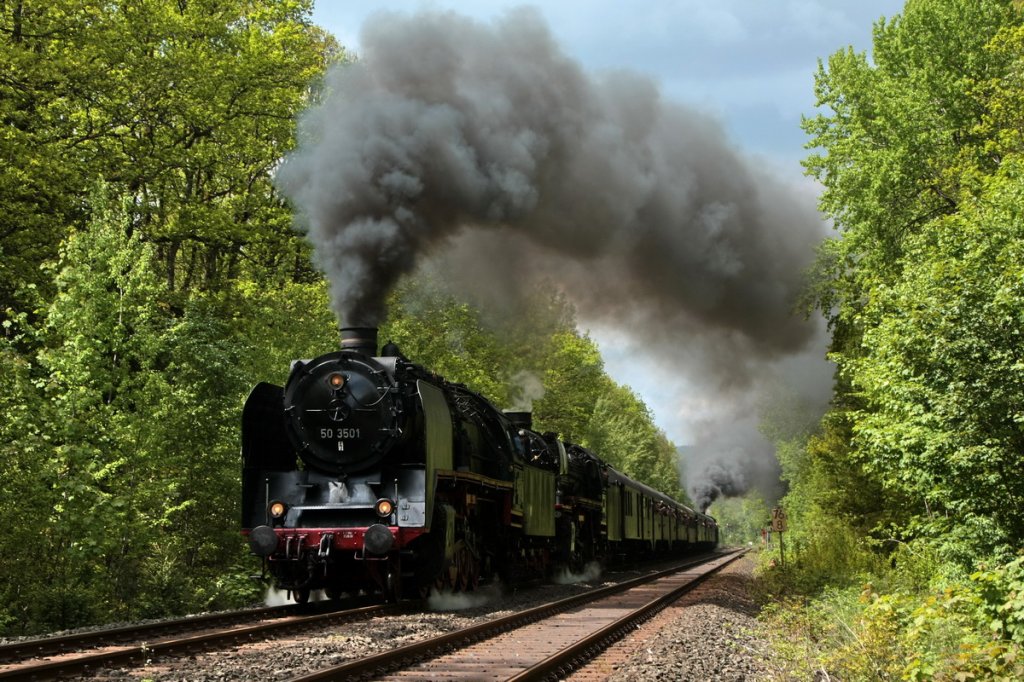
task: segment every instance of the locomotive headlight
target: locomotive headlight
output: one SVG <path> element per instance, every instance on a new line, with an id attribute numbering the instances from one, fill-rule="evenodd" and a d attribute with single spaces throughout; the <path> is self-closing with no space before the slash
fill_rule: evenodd
<path id="1" fill-rule="evenodd" d="M 329 375 L 327 379 L 329 385 L 331 389 L 338 390 L 345 386 L 346 380 L 345 375 L 336 372 Z"/>
<path id="2" fill-rule="evenodd" d="M 286 511 L 286 505 L 280 501 L 274 501 L 269 505 L 268 510 L 272 518 L 279 519 L 283 517 Z"/>
<path id="3" fill-rule="evenodd" d="M 382 518 L 390 517 L 393 512 L 394 508 L 393 502 L 390 499 L 382 498 L 376 502 L 375 509 L 378 516 Z"/>

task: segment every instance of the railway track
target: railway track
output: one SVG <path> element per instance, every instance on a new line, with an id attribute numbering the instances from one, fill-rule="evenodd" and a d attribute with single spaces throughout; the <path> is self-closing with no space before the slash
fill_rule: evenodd
<path id="1" fill-rule="evenodd" d="M 192 617 L 163 622 L 11 643 L 0 646 L 0 680 L 34 680 L 53 679 L 115 666 L 144 664 L 153 658 L 233 645 L 260 640 L 280 632 L 292 633 L 300 630 L 337 625 L 402 611 L 407 607 L 375 604 L 339 609 L 337 605 L 324 602 L 311 605 L 290 605 Z"/>
<path id="2" fill-rule="evenodd" d="M 707 577 L 743 555 L 744 549 L 711 558 L 704 559 L 534 608 L 379 654 L 293 678 L 288 682 L 316 682 L 359 679 L 406 680 L 432 679 L 505 680 L 520 682 L 531 680 L 560 679 L 620 638 L 638 623 L 649 618 Z"/>
<path id="3" fill-rule="evenodd" d="M 394 675 L 393 679 L 457 678 L 460 669 L 473 679 L 541 679 L 566 672 L 608 645 L 639 620 L 656 612 L 652 602 L 668 603 L 698 581 L 740 555 L 733 554 L 702 559 L 503 617 L 488 622 L 295 678 L 299 681 L 367 678 Z M 0 646 L 0 680 L 41 680 L 93 674 L 119 667 L 139 666 L 197 653 L 261 642 L 276 635 L 288 638 L 298 632 L 335 628 L 339 625 L 418 611 L 423 607 L 417 601 L 398 606 L 373 605 L 331 612 L 328 604 L 280 607 L 183 619 L 176 621 Z"/>

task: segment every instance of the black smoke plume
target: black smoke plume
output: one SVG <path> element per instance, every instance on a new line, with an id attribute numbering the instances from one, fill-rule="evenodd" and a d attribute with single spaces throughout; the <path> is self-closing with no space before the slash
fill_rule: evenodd
<path id="1" fill-rule="evenodd" d="M 737 153 L 712 118 L 663 99 L 655 83 L 631 73 L 589 74 L 561 51 L 536 11 L 523 9 L 487 25 L 449 12 L 375 15 L 363 28 L 359 60 L 330 70 L 322 98 L 300 121 L 298 146 L 278 171 L 278 185 L 298 209 L 300 225 L 314 246 L 316 262 L 329 277 L 336 314 L 346 326 L 375 326 L 384 317 L 385 297 L 399 278 L 427 262 L 443 266 L 453 285 L 485 298 L 492 305 L 516 299 L 523 286 L 542 276 L 564 288 L 584 319 L 630 327 L 644 350 L 664 356 L 666 379 L 684 376 L 691 387 L 723 398 L 759 384 L 763 366 L 798 353 L 813 335 L 812 326 L 790 314 L 803 272 L 821 235 L 821 223 L 810 202 Z M 742 473 L 750 455 L 724 455 Z"/>

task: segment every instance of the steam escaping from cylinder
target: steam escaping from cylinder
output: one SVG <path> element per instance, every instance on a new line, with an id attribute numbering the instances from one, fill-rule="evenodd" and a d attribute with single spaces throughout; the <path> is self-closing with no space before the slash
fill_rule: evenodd
<path id="1" fill-rule="evenodd" d="M 811 197 L 798 194 L 731 148 L 719 124 L 708 116 L 663 99 L 656 85 L 643 76 L 621 72 L 589 74 L 561 51 L 536 10 L 519 9 L 488 25 L 448 12 L 428 11 L 413 15 L 378 14 L 363 25 L 360 60 L 329 70 L 321 99 L 300 120 L 298 147 L 280 167 L 276 183 L 297 208 L 299 225 L 313 245 L 315 261 L 330 280 L 333 305 L 342 323 L 371 327 L 383 320 L 386 297 L 399 278 L 420 266 L 442 267 L 449 284 L 491 308 L 514 302 L 541 276 L 564 290 L 585 321 L 627 325 L 641 338 L 643 351 L 663 356 L 666 377 L 684 376 L 696 390 L 723 395 L 756 386 L 765 365 L 799 352 L 813 336 L 813 327 L 791 314 L 802 274 L 823 231 Z"/>

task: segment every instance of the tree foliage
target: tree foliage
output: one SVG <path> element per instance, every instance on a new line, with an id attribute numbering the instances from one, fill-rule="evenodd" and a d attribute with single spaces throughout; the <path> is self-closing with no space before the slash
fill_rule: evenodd
<path id="1" fill-rule="evenodd" d="M 899 276 L 905 253 L 905 240 L 922 231 L 933 219 L 956 212 L 965 190 L 971 191 L 969 170 L 991 170 L 999 160 L 987 150 L 978 126 L 986 119 L 987 105 L 977 94 L 978 87 L 1005 66 L 1006 57 L 985 48 L 1001 29 L 1020 18 L 1009 0 L 910 0 L 901 14 L 875 25 L 872 59 L 848 49 L 835 53 L 819 68 L 816 78 L 817 103 L 828 110 L 803 122 L 812 147 L 821 149 L 804 161 L 809 173 L 824 185 L 820 207 L 834 219 L 843 239 L 828 242 L 822 264 L 829 285 L 819 301 L 824 312 L 834 314 L 833 323 L 856 326 L 854 318 L 863 300 L 864 289 L 876 280 L 890 281 Z"/>
<path id="2" fill-rule="evenodd" d="M 0 251 L 4 254 L 0 309 L 25 305 L 17 293 L 17 283 L 50 284 L 37 267 L 56 256 L 56 248 L 68 228 L 85 222 L 84 198 L 91 183 L 100 178 L 132 199 L 139 219 L 132 225 L 159 248 L 159 273 L 172 289 L 212 290 L 249 268 L 286 278 L 309 271 L 305 248 L 289 229 L 291 215 L 272 190 L 269 174 L 293 141 L 293 117 L 314 94 L 313 79 L 329 60 L 342 58 L 331 38 L 309 22 L 309 0 L 243 2 L 239 0 L 130 0 L 99 4 L 82 0 L 13 0 L 0 4 L 0 156 L 7 161 L 0 169 Z"/>
<path id="3" fill-rule="evenodd" d="M 236 578 L 247 564 L 237 531 L 238 415 L 245 392 L 257 381 L 284 373 L 291 358 L 333 342 L 323 285 L 309 266 L 306 247 L 290 229 L 290 211 L 272 191 L 271 172 L 293 140 L 294 117 L 317 93 L 317 77 L 327 62 L 345 58 L 331 38 L 309 21 L 310 1 L 132 0 L 113 2 L 11 0 L 0 3 L 0 315 L 3 321 L 2 378 L 3 491 L 20 504 L 4 508 L 1 627 L 22 632 L 102 620 L 209 608 L 252 597 L 254 586 Z"/>
<path id="4" fill-rule="evenodd" d="M 896 524 L 898 534 L 942 533 L 945 528 L 963 529 L 964 536 L 984 537 L 987 548 L 1024 538 L 1018 513 L 1022 474 L 1010 453 L 1020 450 L 1020 425 L 1017 416 L 1020 340 L 1014 328 L 1022 307 L 1014 260 L 1020 235 L 1016 219 L 1020 114 L 1021 12 L 1010 1 L 910 0 L 902 14 L 875 26 L 873 59 L 842 49 L 821 66 L 816 80 L 819 103 L 829 109 L 804 123 L 819 151 L 808 158 L 807 169 L 825 185 L 820 206 L 832 217 L 841 235 L 823 248 L 816 291 L 818 305 L 831 317 L 834 357 L 841 370 L 836 405 L 849 413 L 840 419 L 851 426 L 852 448 L 834 459 L 851 463 L 860 470 L 855 476 L 886 492 L 891 512 L 884 524 Z"/>
<path id="5" fill-rule="evenodd" d="M 681 486 L 680 470 L 676 448 L 662 431 L 655 426 L 652 415 L 648 407 L 630 388 L 608 382 L 593 406 L 584 442 L 615 467 L 628 475 L 670 495 L 681 501 L 688 500 Z"/>
<path id="6" fill-rule="evenodd" d="M 864 354 L 846 365 L 865 407 L 856 415 L 855 442 L 867 469 L 877 474 L 885 485 L 919 501 L 916 522 L 956 531 L 963 542 L 982 535 L 982 548 L 1004 543 L 1008 552 L 1024 538 L 1024 467 L 1020 455 L 1024 446 L 1024 367 L 1021 356 L 1024 313 L 1024 228 L 1019 209 L 1024 198 L 1021 158 L 1013 154 L 987 182 L 978 200 L 966 200 L 957 214 L 934 222 L 927 231 L 908 242 L 908 262 L 898 284 L 875 287 L 865 311 Z"/>
<path id="7" fill-rule="evenodd" d="M 1024 487 L 1021 453 L 1024 446 L 1024 342 L 1024 262 L 1021 208 L 1024 204 L 1023 116 L 1024 10 L 1011 0 L 908 0 L 902 14 L 875 25 L 873 59 L 842 49 L 819 68 L 816 92 L 826 111 L 804 123 L 818 151 L 807 160 L 807 169 L 825 185 L 820 206 L 834 219 L 839 236 L 823 246 L 812 297 L 832 323 L 832 355 L 839 369 L 833 406 L 816 435 L 780 450 L 796 553 L 792 574 L 771 570 L 765 578 L 779 592 L 798 588 L 810 602 L 780 608 L 772 621 L 788 634 L 779 649 L 787 675 L 806 676 L 820 670 L 844 679 L 1018 679 L 1024 637 L 1019 630 Z"/>

